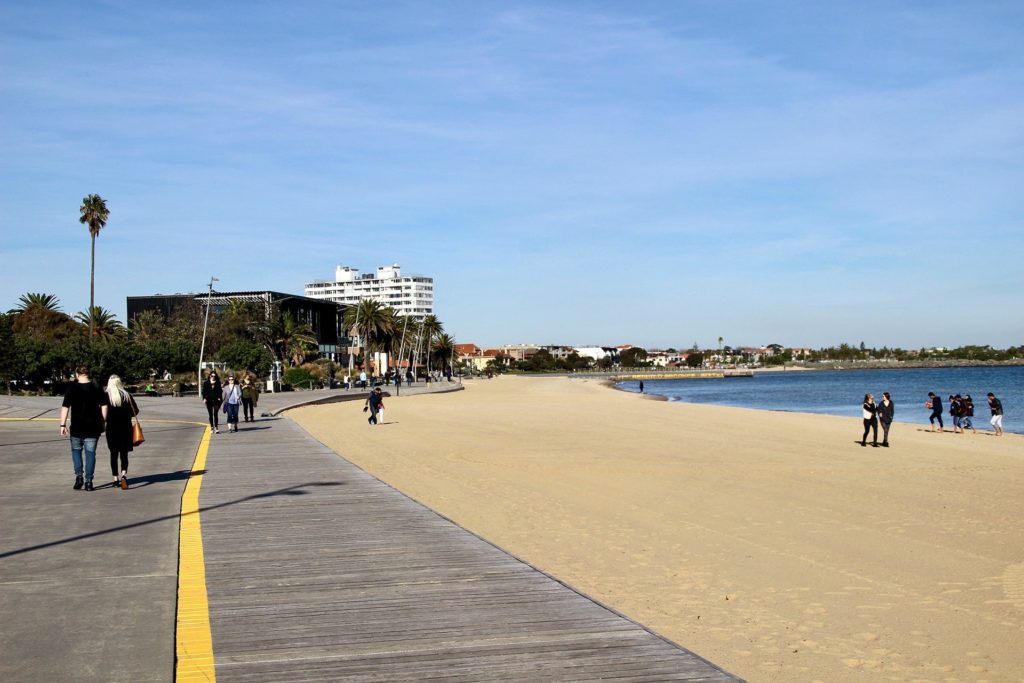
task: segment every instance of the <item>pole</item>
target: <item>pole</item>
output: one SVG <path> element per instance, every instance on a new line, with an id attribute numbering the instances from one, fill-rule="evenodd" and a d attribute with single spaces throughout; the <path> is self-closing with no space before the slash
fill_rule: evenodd
<path id="1" fill-rule="evenodd" d="M 199 358 L 199 366 L 197 376 L 197 385 L 201 390 L 202 380 L 202 370 L 203 358 L 205 350 L 205 342 L 210 309 L 210 301 L 212 297 L 212 288 L 214 282 L 219 281 L 218 278 L 211 276 L 209 286 L 206 310 L 205 314 L 201 347 Z"/>

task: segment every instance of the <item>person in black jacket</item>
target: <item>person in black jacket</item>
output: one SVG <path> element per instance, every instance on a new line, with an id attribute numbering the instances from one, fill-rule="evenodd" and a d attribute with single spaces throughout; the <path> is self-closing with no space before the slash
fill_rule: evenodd
<path id="1" fill-rule="evenodd" d="M 128 453 L 133 450 L 133 437 L 132 418 L 140 413 L 138 407 L 132 396 L 124 389 L 121 377 L 112 374 L 108 381 L 106 391 L 109 403 L 106 427 L 106 439 L 110 455 L 111 469 L 114 481 L 113 486 L 124 490 L 128 489 L 127 473 L 129 464 Z"/>
<path id="2" fill-rule="evenodd" d="M 1003 433 L 1002 423 L 1003 419 L 1003 407 L 1001 402 L 993 393 L 989 392 L 987 396 L 988 403 L 991 411 L 992 417 L 990 422 L 997 436 L 1001 436 Z"/>
<path id="3" fill-rule="evenodd" d="M 937 420 L 939 427 L 939 432 L 943 431 L 942 403 L 940 398 L 932 392 L 929 392 L 926 407 L 930 409 L 931 411 L 929 418 L 931 426 L 931 431 L 935 431 L 935 423 Z"/>
<path id="4" fill-rule="evenodd" d="M 877 408 L 878 417 L 882 427 L 883 433 L 883 438 L 882 447 L 889 447 L 888 436 L 891 425 L 894 419 L 895 407 L 889 392 L 883 392 L 883 399 Z"/>
<path id="5" fill-rule="evenodd" d="M 212 370 L 208 376 L 207 380 L 202 383 L 201 397 L 207 407 L 210 427 L 213 429 L 214 433 L 219 433 L 219 409 L 223 400 L 223 392 L 220 380 L 215 370 Z"/>
<path id="6" fill-rule="evenodd" d="M 877 439 L 878 431 L 877 408 L 872 394 L 865 394 L 863 405 L 862 404 L 863 412 L 864 431 L 861 443 L 862 447 L 866 446 L 866 439 L 869 432 L 873 430 L 873 441 L 872 446 L 877 448 L 878 444 Z"/>

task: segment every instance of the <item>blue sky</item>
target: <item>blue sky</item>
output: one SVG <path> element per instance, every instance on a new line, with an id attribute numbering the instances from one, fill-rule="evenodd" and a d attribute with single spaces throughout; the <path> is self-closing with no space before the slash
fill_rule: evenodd
<path id="1" fill-rule="evenodd" d="M 25 291 L 54 292 L 71 313 L 88 306 L 89 238 L 77 215 L 82 196 L 95 192 L 107 199 L 111 218 L 97 241 L 96 302 L 124 317 L 125 295 L 202 290 L 212 274 L 223 290 L 270 289 L 301 293 L 304 281 L 332 277 L 337 263 L 370 270 L 388 262 L 435 278 L 437 314 L 459 341 L 490 345 L 518 342 L 663 346 L 783 344 L 821 346 L 845 342 L 897 346 L 1024 343 L 1024 6 L 1018 2 L 561 2 L 263 3 L 7 2 L 0 7 L 0 308 L 10 308 Z"/>

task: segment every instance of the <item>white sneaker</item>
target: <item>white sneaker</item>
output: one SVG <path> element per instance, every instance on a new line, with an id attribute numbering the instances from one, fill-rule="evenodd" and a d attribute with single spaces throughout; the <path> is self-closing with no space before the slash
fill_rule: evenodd
<path id="1" fill-rule="evenodd" d="M 215 434 L 219 434 L 219 429 L 217 428 L 215 428 L 214 431 Z"/>

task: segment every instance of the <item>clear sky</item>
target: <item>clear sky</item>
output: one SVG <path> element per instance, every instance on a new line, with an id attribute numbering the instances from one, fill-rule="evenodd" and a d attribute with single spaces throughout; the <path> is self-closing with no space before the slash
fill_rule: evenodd
<path id="1" fill-rule="evenodd" d="M 1024 343 L 1024 2 L 480 2 L 5 2 L 0 12 L 0 306 L 9 309 L 25 291 L 54 293 L 71 313 L 88 306 L 89 236 L 77 213 L 86 193 L 106 198 L 112 217 L 97 241 L 96 301 L 124 319 L 126 295 L 201 291 L 212 274 L 222 290 L 272 289 L 301 294 L 304 281 L 332 277 L 337 263 L 369 270 L 388 262 L 435 278 L 437 314 L 460 342 L 600 344 L 659 346 L 783 344 L 821 346 L 843 342 L 898 346 Z"/>

